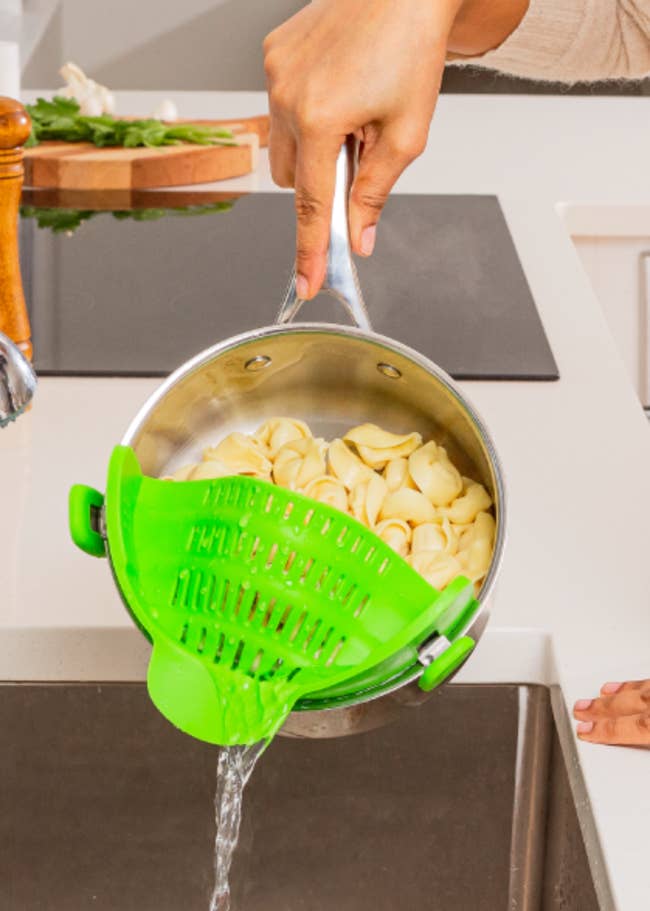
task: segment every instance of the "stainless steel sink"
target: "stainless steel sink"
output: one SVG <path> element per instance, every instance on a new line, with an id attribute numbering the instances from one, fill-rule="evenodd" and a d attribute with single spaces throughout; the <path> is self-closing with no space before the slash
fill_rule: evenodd
<path id="1" fill-rule="evenodd" d="M 260 761 L 246 792 L 241 840 L 233 871 L 233 911 L 410 911 L 414 908 L 450 911 L 596 911 L 598 906 L 545 687 L 450 685 L 420 707 L 407 710 L 395 724 L 363 735 L 328 741 L 277 740 Z M 178 733 L 151 706 L 143 686 L 132 684 L 0 685 L 0 911 L 207 911 L 212 880 L 213 808 L 216 750 Z"/>

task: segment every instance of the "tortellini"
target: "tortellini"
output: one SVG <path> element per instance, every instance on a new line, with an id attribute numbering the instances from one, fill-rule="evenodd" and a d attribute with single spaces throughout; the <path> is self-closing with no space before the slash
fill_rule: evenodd
<path id="1" fill-rule="evenodd" d="M 372 476 L 366 480 L 359 481 L 350 491 L 349 502 L 350 511 L 361 522 L 371 528 L 375 526 L 387 494 L 387 488 L 386 481 L 378 474 L 372 471 Z"/>
<path id="2" fill-rule="evenodd" d="M 378 537 L 402 557 L 406 557 L 409 553 L 410 545 L 412 538 L 412 530 L 410 525 L 402 519 L 385 519 L 378 523 L 374 530 Z"/>
<path id="3" fill-rule="evenodd" d="M 411 566 L 435 588 L 442 589 L 463 572 L 462 564 L 459 558 L 441 551 L 421 551 L 411 554 L 408 560 Z"/>
<path id="4" fill-rule="evenodd" d="M 412 549 L 413 553 L 426 551 L 430 552 L 441 551 L 454 555 L 458 550 L 460 537 L 447 518 L 443 518 L 441 522 L 427 523 L 419 525 L 414 529 L 412 539 Z"/>
<path id="5" fill-rule="evenodd" d="M 350 449 L 341 439 L 336 439 L 330 444 L 328 452 L 329 466 L 333 474 L 343 482 L 347 488 L 351 489 L 361 482 L 370 478 L 374 475 L 374 471 L 357 456 Z"/>
<path id="6" fill-rule="evenodd" d="M 348 505 L 348 495 L 345 487 L 341 481 L 330 476 L 322 476 L 314 479 L 306 486 L 303 492 L 307 495 L 320 502 L 325 503 L 346 513 Z"/>
<path id="7" fill-rule="evenodd" d="M 393 492 L 404 487 L 416 489 L 416 485 L 410 473 L 408 460 L 402 456 L 388 461 L 384 469 L 383 474 L 389 491 Z"/>
<path id="8" fill-rule="evenodd" d="M 325 442 L 310 437 L 300 439 L 285 443 L 277 452 L 273 466 L 273 479 L 276 484 L 296 490 L 302 489 L 317 477 L 324 475 L 326 471 L 325 452 Z"/>
<path id="9" fill-rule="evenodd" d="M 382 505 L 381 512 L 381 519 L 398 518 L 402 519 L 414 525 L 435 521 L 436 513 L 435 508 L 423 493 L 407 488 L 402 489 L 388 493 Z"/>
<path id="10" fill-rule="evenodd" d="M 423 443 L 420 433 L 394 434 L 373 424 L 361 424 L 329 443 L 314 436 L 306 423 L 289 417 L 271 417 L 252 434 L 231 433 L 216 446 L 205 448 L 201 463 L 184 465 L 166 478 L 177 481 L 213 479 L 235 474 L 246 474 L 279 484 L 348 514 L 371 529 L 435 588 L 442 589 L 461 573 L 471 580 L 478 590 L 489 569 L 497 530 L 489 492 L 479 482 L 462 476 L 443 447 L 432 440 Z"/>
<path id="11" fill-rule="evenodd" d="M 407 456 L 417 448 L 422 442 L 421 435 L 417 432 L 401 435 L 391 433 L 373 424 L 363 424 L 347 432 L 344 437 L 344 441 L 353 443 L 356 447 L 362 460 L 370 467 L 376 469 L 382 469 L 388 461 L 401 456 Z"/>
<path id="12" fill-rule="evenodd" d="M 238 432 L 230 434 L 215 447 L 208 447 L 203 452 L 203 461 L 217 461 L 225 464 L 232 469 L 232 474 L 248 474 L 269 479 L 272 466 L 266 446 L 255 438 Z"/>
<path id="13" fill-rule="evenodd" d="M 480 512 L 471 526 L 461 535 L 460 542 L 459 559 L 464 573 L 470 580 L 476 582 L 482 579 L 487 573 L 491 560 L 496 530 L 495 520 L 492 515 L 486 512 Z"/>
<path id="14" fill-rule="evenodd" d="M 479 513 L 489 509 L 492 504 L 491 498 L 482 485 L 467 478 L 463 478 L 463 495 L 457 498 L 445 511 L 446 516 L 455 524 L 464 525 L 473 522 Z"/>
<path id="15" fill-rule="evenodd" d="M 266 446 L 272 459 L 285 444 L 297 440 L 308 438 L 312 436 L 310 429 L 304 422 L 290 418 L 274 417 L 264 422 L 254 434 L 254 438 Z"/>
<path id="16" fill-rule="evenodd" d="M 418 487 L 432 504 L 438 506 L 446 505 L 452 502 L 462 489 L 462 479 L 460 474 L 450 461 L 446 451 L 442 446 L 438 446 L 433 440 L 413 452 L 409 457 L 408 464 L 410 474 Z"/>

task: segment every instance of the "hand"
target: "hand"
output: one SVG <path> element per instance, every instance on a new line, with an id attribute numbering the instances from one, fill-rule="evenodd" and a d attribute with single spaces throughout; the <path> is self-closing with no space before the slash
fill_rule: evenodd
<path id="1" fill-rule="evenodd" d="M 297 291 L 301 298 L 308 299 L 318 292 L 325 274 L 336 157 L 346 134 L 355 134 L 361 142 L 360 164 L 350 197 L 349 222 L 352 248 L 358 254 L 369 255 L 373 250 L 377 221 L 390 190 L 405 167 L 423 151 L 440 86 L 448 35 L 461 0 L 314 0 L 266 38 L 264 46 L 271 115 L 270 160 L 273 178 L 281 187 L 295 186 L 297 225 Z"/>
<path id="2" fill-rule="evenodd" d="M 355 134 L 360 141 L 360 164 L 350 197 L 349 223 L 352 249 L 359 255 L 371 255 L 374 246 L 376 227 L 387 196 L 400 174 L 424 149 L 441 82 L 447 49 L 459 56 L 482 53 L 501 43 L 520 22 L 529 0 L 314 0 L 265 38 L 264 48 L 271 117 L 269 152 L 273 179 L 282 187 L 294 186 L 297 217 L 297 292 L 303 300 L 316 295 L 325 274 L 336 156 L 346 134 Z"/>
<path id="3" fill-rule="evenodd" d="M 619 745 L 650 747 L 650 678 L 646 680 L 622 683 L 606 683 L 601 689 L 600 698 L 579 700 L 574 707 L 574 717 L 579 721 L 577 732 L 580 739 L 596 743 Z"/>

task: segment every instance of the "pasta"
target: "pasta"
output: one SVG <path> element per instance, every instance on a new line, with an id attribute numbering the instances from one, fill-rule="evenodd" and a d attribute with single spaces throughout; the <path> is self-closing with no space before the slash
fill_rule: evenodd
<path id="1" fill-rule="evenodd" d="M 340 439 L 336 439 L 330 444 L 328 453 L 329 465 L 333 474 L 343 482 L 348 489 L 355 487 L 359 482 L 369 479 L 374 474 L 373 470 L 351 451 L 347 445 Z"/>
<path id="2" fill-rule="evenodd" d="M 275 417 L 268 420 L 255 432 L 254 437 L 268 449 L 269 455 L 273 458 L 285 444 L 297 440 L 308 438 L 312 436 L 310 429 L 304 422 L 289 418 Z"/>
<path id="3" fill-rule="evenodd" d="M 462 535 L 460 541 L 459 559 L 464 573 L 471 581 L 475 582 L 482 579 L 487 573 L 491 559 L 496 529 L 494 518 L 488 512 L 480 512 L 472 525 Z"/>
<path id="4" fill-rule="evenodd" d="M 165 479 L 176 481 L 210 479 L 240 474 L 261 478 L 298 492 L 349 514 L 372 530 L 435 588 L 442 589 L 460 574 L 467 576 L 478 590 L 489 569 L 497 530 L 490 495 L 483 485 L 460 474 L 444 447 L 431 440 L 423 443 L 420 433 L 394 434 L 372 424 L 361 424 L 329 443 L 314 436 L 305 422 L 287 417 L 271 417 L 251 435 L 233 432 L 215 446 L 204 449 L 201 463 L 183 465 Z"/>
<path id="5" fill-rule="evenodd" d="M 302 489 L 313 480 L 326 473 L 326 466 L 324 453 L 325 449 L 324 441 L 309 437 L 295 440 L 284 444 L 277 452 L 273 466 L 273 479 L 276 484 L 296 490 Z"/>
<path id="6" fill-rule="evenodd" d="M 448 505 L 462 491 L 462 479 L 460 474 L 450 461 L 446 451 L 442 446 L 438 446 L 433 440 L 417 449 L 409 456 L 408 465 L 410 474 L 419 489 L 434 506 Z"/>
<path id="7" fill-rule="evenodd" d="M 341 481 L 330 476 L 322 476 L 312 480 L 304 490 L 305 495 L 309 496 L 316 500 L 327 504 L 339 509 L 344 512 L 347 511 L 348 501 L 347 491 Z"/>
<path id="8" fill-rule="evenodd" d="M 400 456 L 407 456 L 421 444 L 422 439 L 419 433 L 414 433 L 403 435 L 394 434 L 384 430 L 373 424 L 364 424 L 350 430 L 344 437 L 344 441 L 353 443 L 356 447 L 362 460 L 371 468 L 380 469 L 389 461 Z"/>
<path id="9" fill-rule="evenodd" d="M 242 433 L 234 432 L 229 435 L 215 447 L 209 447 L 203 451 L 203 461 L 218 461 L 224 463 L 236 473 L 244 473 L 265 478 L 270 478 L 272 465 L 267 448 L 259 441 Z"/>
<path id="10" fill-rule="evenodd" d="M 447 518 L 443 518 L 441 522 L 423 524 L 416 527 L 413 532 L 412 543 L 412 552 L 444 552 L 453 555 L 458 551 L 459 543 L 459 536 Z"/>
<path id="11" fill-rule="evenodd" d="M 374 471 L 369 479 L 360 481 L 350 490 L 349 503 L 350 510 L 357 519 L 370 528 L 374 528 L 386 497 L 387 491 L 386 481 Z"/>
<path id="12" fill-rule="evenodd" d="M 450 521 L 458 525 L 464 525 L 473 522 L 480 512 L 488 510 L 492 504 L 490 496 L 482 485 L 463 477 L 463 495 L 459 497 L 444 511 Z"/>
<path id="13" fill-rule="evenodd" d="M 407 488 L 402 488 L 387 495 L 382 505 L 381 512 L 381 519 L 399 518 L 413 525 L 418 525 L 424 523 L 433 522 L 436 516 L 436 512 L 434 507 L 423 493 Z"/>
<path id="14" fill-rule="evenodd" d="M 408 556 L 410 543 L 412 538 L 412 529 L 403 519 L 387 519 L 378 523 L 374 529 L 376 534 L 389 546 L 402 557 Z"/>
<path id="15" fill-rule="evenodd" d="M 383 474 L 387 484 L 388 490 L 392 492 L 405 487 L 416 489 L 416 486 L 410 473 L 408 460 L 402 456 L 388 461 L 384 469 Z"/>

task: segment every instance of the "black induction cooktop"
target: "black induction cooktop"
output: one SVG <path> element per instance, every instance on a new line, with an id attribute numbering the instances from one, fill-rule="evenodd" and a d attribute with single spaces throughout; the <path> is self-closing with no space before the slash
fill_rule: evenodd
<path id="1" fill-rule="evenodd" d="M 290 194 L 252 193 L 223 204 L 173 211 L 146 210 L 123 214 L 25 209 L 21 220 L 21 262 L 33 333 L 35 367 L 43 375 L 165 375 L 193 354 L 226 337 L 273 322 L 289 276 L 294 244 L 293 200 Z M 395 195 L 390 199 L 381 222 L 374 256 L 358 260 L 360 279 L 374 330 L 414 347 L 459 379 L 554 380 L 559 373 L 497 198 L 491 196 Z M 348 322 L 343 306 L 322 294 L 303 308 L 302 319 Z"/>

